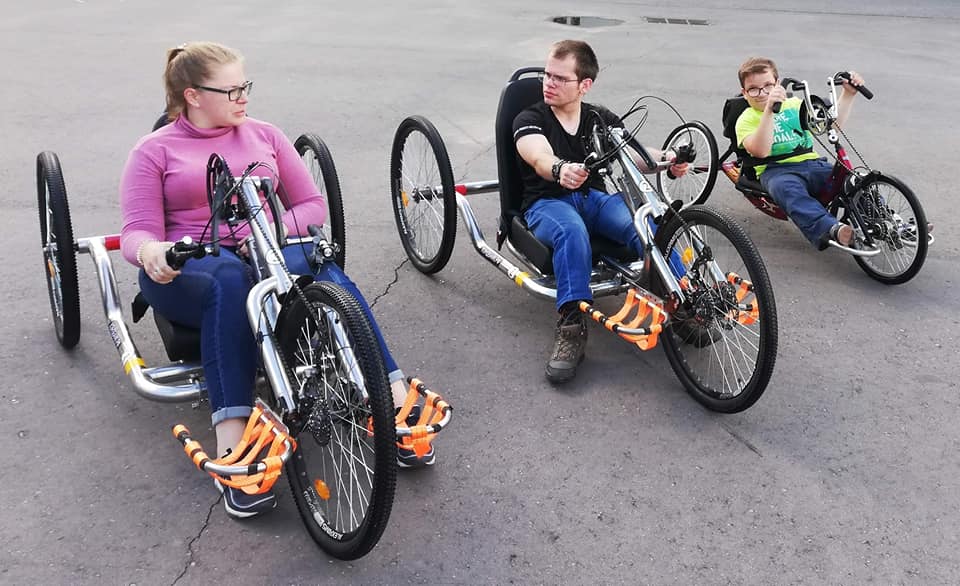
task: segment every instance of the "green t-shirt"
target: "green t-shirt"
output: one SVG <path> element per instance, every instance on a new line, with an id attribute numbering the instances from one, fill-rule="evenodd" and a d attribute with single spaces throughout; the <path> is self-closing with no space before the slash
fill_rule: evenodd
<path id="1" fill-rule="evenodd" d="M 782 102 L 781 111 L 774 115 L 774 133 L 770 156 L 775 156 L 792 152 L 798 147 L 813 148 L 813 138 L 810 132 L 802 129 L 800 121 L 800 109 L 802 102 L 801 98 L 792 97 Z M 736 134 L 738 146 L 742 148 L 744 139 L 757 131 L 761 119 L 762 111 L 749 106 L 738 118 L 736 124 Z M 782 163 L 791 163 L 820 158 L 816 152 L 813 151 L 784 159 L 771 164 Z M 756 165 L 755 170 L 758 179 L 767 165 Z"/>

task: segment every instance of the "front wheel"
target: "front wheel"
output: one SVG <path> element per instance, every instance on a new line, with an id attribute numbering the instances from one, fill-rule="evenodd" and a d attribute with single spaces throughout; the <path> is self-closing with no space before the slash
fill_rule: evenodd
<path id="1" fill-rule="evenodd" d="M 690 164 L 688 172 L 680 178 L 671 179 L 666 170 L 659 172 L 656 177 L 658 190 L 670 200 L 680 200 L 684 207 L 702 204 L 707 200 L 716 181 L 719 168 L 719 154 L 715 138 L 707 126 L 700 121 L 690 121 L 676 128 L 669 134 L 663 146 L 664 151 L 690 144 L 695 152 L 695 159 Z"/>
<path id="2" fill-rule="evenodd" d="M 455 186 L 448 154 L 438 131 L 429 120 L 420 116 L 410 116 L 401 123 L 394 138 L 391 157 L 390 178 L 391 192 L 397 228 L 404 248 L 413 265 L 424 274 L 439 272 L 449 260 L 455 243 L 457 214 Z"/>
<path id="3" fill-rule="evenodd" d="M 745 410 L 755 403 L 764 392 L 771 377 L 776 359 L 778 340 L 777 316 L 773 292 L 766 269 L 754 244 L 740 226 L 719 212 L 703 206 L 694 206 L 684 209 L 656 234 L 656 246 L 669 259 L 671 268 L 680 281 L 685 299 L 672 315 L 670 323 L 661 336 L 663 347 L 671 366 L 688 392 L 699 402 L 714 411 L 729 413 Z"/>
<path id="4" fill-rule="evenodd" d="M 865 179 L 852 200 L 858 214 L 848 214 L 848 218 L 859 217 L 855 223 L 863 225 L 853 227 L 870 234 L 874 244 L 882 250 L 878 255 L 866 257 L 854 256 L 856 262 L 870 277 L 884 284 L 901 284 L 911 279 L 919 272 L 926 258 L 929 237 L 927 219 L 917 197 L 903 182 L 891 176 L 871 175 Z"/>
<path id="5" fill-rule="evenodd" d="M 302 293 L 290 292 L 293 298 L 280 316 L 277 331 L 278 343 L 289 371 L 296 404 L 291 430 L 296 435 L 297 449 L 286 465 L 292 493 L 301 516 L 312 538 L 330 555 L 345 560 L 360 558 L 374 547 L 383 533 L 392 508 L 396 478 L 397 457 L 393 402 L 381 353 L 370 323 L 356 299 L 341 287 L 329 282 L 315 282 L 303 288 Z"/>
<path id="6" fill-rule="evenodd" d="M 331 153 L 325 143 L 318 135 L 311 133 L 305 133 L 298 137 L 294 145 L 311 175 L 317 188 L 324 196 L 327 208 L 326 220 L 321 227 L 326 240 L 334 245 L 335 254 L 334 260 L 339 267 L 344 268 L 346 247 L 345 234 L 345 222 L 341 191 L 338 177 Z"/>
<path id="7" fill-rule="evenodd" d="M 37 181 L 40 229 L 44 265 L 51 309 L 57 338 L 64 348 L 71 349 L 78 343 L 80 335 L 80 310 L 75 243 L 66 190 L 59 161 L 55 153 L 47 151 L 39 154 L 37 158 Z"/>

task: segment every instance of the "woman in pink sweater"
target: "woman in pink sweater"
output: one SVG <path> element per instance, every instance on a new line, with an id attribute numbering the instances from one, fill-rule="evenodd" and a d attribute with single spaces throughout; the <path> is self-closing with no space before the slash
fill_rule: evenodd
<path id="1" fill-rule="evenodd" d="M 166 264 L 165 253 L 173 242 L 187 235 L 199 242 L 211 217 L 206 194 L 206 163 L 211 153 L 220 154 L 233 169 L 242 169 L 255 160 L 265 164 L 256 174 L 271 173 L 286 211 L 280 219 L 289 235 L 307 235 L 307 225 L 323 223 L 327 206 L 292 144 L 276 127 L 245 115 L 252 83 L 246 79 L 241 55 L 217 43 L 189 43 L 168 51 L 165 75 L 167 113 L 171 123 L 139 140 L 130 154 L 121 179 L 120 198 L 123 220 L 121 247 L 125 259 L 142 269 L 139 276 L 140 289 L 154 310 L 172 321 L 200 329 L 202 361 L 220 455 L 238 444 L 252 407 L 254 378 L 258 359 L 256 344 L 245 311 L 245 302 L 252 283 L 252 271 L 237 247 L 250 232 L 246 226 L 221 240 L 221 254 L 188 261 L 179 272 Z M 334 281 L 348 289 L 359 301 L 370 318 L 382 350 L 397 405 L 406 394 L 403 375 L 390 354 L 368 306 L 355 284 L 333 262 L 326 262 L 316 274 L 318 280 Z M 275 506 L 274 494 L 252 496 L 226 486 L 224 500 L 228 513 L 239 518 L 251 516 Z M 292 274 L 308 274 L 311 270 L 299 245 L 284 248 L 284 258 Z M 432 465 L 434 458 L 433 449 L 424 458 L 417 458 L 412 451 L 400 450 L 401 466 Z"/>

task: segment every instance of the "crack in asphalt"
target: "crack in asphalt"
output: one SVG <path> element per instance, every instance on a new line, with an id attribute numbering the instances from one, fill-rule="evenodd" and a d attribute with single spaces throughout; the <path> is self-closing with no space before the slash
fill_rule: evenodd
<path id="1" fill-rule="evenodd" d="M 194 556 L 193 545 L 201 536 L 208 526 L 214 508 L 221 502 L 223 495 L 221 494 L 211 505 L 203 524 L 198 533 L 187 544 L 189 555 L 189 557 L 185 564 L 184 568 L 171 584 L 173 586 L 177 584 L 185 575 L 194 562 Z"/>
<path id="2" fill-rule="evenodd" d="M 398 282 L 399 278 L 399 271 L 409 260 L 409 258 L 405 258 L 400 264 L 395 267 L 394 272 L 394 279 L 388 284 L 383 292 L 375 297 L 371 303 L 369 303 L 371 310 L 381 298 L 387 295 L 391 287 Z"/>
<path id="3" fill-rule="evenodd" d="M 460 178 L 455 181 L 459 184 L 466 182 L 466 177 L 469 173 L 470 165 L 484 155 L 490 152 L 495 147 L 495 143 L 491 143 L 483 148 L 463 164 L 463 171 Z"/>
<path id="4" fill-rule="evenodd" d="M 720 426 L 729 434 L 759 456 L 763 457 L 762 452 L 749 441 L 730 428 L 724 423 L 720 423 Z"/>

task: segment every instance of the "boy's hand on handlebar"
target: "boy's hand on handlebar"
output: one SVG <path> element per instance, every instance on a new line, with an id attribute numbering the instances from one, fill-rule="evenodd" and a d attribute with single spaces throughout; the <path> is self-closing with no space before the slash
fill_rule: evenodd
<path id="1" fill-rule="evenodd" d="M 864 85 L 864 79 L 856 71 L 848 71 L 850 79 L 842 78 L 841 79 L 842 86 L 845 93 L 851 96 L 858 92 L 858 87 Z"/>
<path id="2" fill-rule="evenodd" d="M 166 251 L 175 244 L 172 242 L 149 241 L 142 245 L 142 250 L 140 254 L 144 270 L 148 277 L 155 282 L 159 284 L 165 284 L 170 282 L 180 274 L 180 270 L 175 270 L 169 266 L 166 260 Z"/>
<path id="3" fill-rule="evenodd" d="M 583 164 L 577 163 L 565 163 L 560 170 L 560 179 L 559 184 L 566 189 L 571 190 L 579 189 L 582 184 L 588 179 L 589 173 Z"/>
<path id="4" fill-rule="evenodd" d="M 784 102 L 787 98 L 787 89 L 778 84 L 772 88 L 767 96 L 764 108 L 764 112 L 772 112 L 773 105 L 775 104 Z"/>

